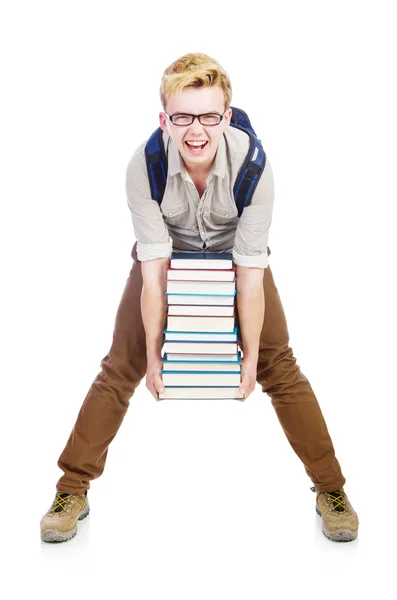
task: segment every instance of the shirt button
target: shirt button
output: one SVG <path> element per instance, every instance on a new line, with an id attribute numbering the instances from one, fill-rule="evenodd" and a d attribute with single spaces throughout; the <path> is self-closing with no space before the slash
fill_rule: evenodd
<path id="1" fill-rule="evenodd" d="M 229 217 L 229 214 L 226 214 L 223 216 L 228 217 Z"/>
<path id="2" fill-rule="evenodd" d="M 168 215 L 171 216 L 174 214 L 171 212 L 169 212 Z"/>

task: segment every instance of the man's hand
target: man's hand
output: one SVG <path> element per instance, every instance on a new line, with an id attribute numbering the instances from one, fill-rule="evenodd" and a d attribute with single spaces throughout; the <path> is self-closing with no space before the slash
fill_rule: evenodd
<path id="1" fill-rule="evenodd" d="M 146 382 L 146 386 L 156 400 L 159 401 L 158 392 L 164 392 L 164 385 L 161 374 L 162 368 L 162 363 L 161 359 L 148 363 L 147 367 Z"/>
<path id="2" fill-rule="evenodd" d="M 257 359 L 253 360 L 245 359 L 243 357 L 242 364 L 241 383 L 239 389 L 240 393 L 244 394 L 244 398 L 240 399 L 242 402 L 248 398 L 248 397 L 254 389 L 256 384 L 257 366 Z"/>

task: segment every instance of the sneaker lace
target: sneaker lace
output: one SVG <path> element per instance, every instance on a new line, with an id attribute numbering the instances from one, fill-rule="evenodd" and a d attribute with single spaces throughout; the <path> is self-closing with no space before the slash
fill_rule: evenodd
<path id="1" fill-rule="evenodd" d="M 57 492 L 51 510 L 51 512 L 56 513 L 62 512 L 66 507 L 71 494 L 61 492 Z"/>
<path id="2" fill-rule="evenodd" d="M 333 510 L 335 510 L 338 512 L 345 512 L 348 510 L 346 505 L 345 496 L 343 492 L 339 491 L 336 491 L 332 492 L 327 492 L 326 494 L 331 504 L 332 504 Z"/>

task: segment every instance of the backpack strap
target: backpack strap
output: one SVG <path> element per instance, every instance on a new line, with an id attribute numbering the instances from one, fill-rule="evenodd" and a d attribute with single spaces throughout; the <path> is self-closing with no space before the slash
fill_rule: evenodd
<path id="1" fill-rule="evenodd" d="M 255 132 L 246 113 L 240 109 L 232 107 L 232 116 L 230 125 L 245 132 L 250 137 L 250 144 L 248 152 L 244 162 L 239 172 L 234 185 L 233 191 L 239 218 L 245 206 L 249 205 L 257 185 L 266 163 L 266 156 L 261 143 L 257 137 Z M 145 153 L 148 175 L 152 198 L 161 204 L 164 194 L 167 180 L 168 164 L 163 141 L 162 131 L 159 127 L 150 137 L 145 148 Z"/>
<path id="2" fill-rule="evenodd" d="M 239 172 L 234 185 L 233 192 L 238 211 L 239 218 L 243 211 L 244 207 L 249 205 L 266 163 L 266 156 L 261 143 L 252 127 L 247 114 L 240 109 L 232 107 L 232 116 L 230 125 L 245 132 L 250 137 L 250 146 L 244 162 Z"/>
<path id="3" fill-rule="evenodd" d="M 231 107 L 232 110 L 231 125 L 240 128 L 244 131 L 248 130 L 251 133 L 256 137 L 257 137 L 256 133 L 253 128 L 250 122 L 248 115 L 241 109 L 235 107 Z"/>
<path id="4" fill-rule="evenodd" d="M 150 137 L 145 147 L 145 154 L 148 174 L 152 198 L 161 204 L 164 195 L 167 179 L 168 163 L 165 151 L 161 127 L 159 127 Z"/>

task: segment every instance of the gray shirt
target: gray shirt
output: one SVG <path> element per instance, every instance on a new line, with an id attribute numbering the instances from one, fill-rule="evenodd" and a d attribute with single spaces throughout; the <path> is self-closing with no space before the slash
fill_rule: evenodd
<path id="1" fill-rule="evenodd" d="M 229 126 L 221 137 L 214 164 L 206 182 L 206 189 L 201 198 L 182 161 L 178 149 L 167 134 L 163 134 L 165 148 L 168 158 L 168 172 L 166 188 L 161 205 L 151 197 L 145 158 L 145 142 L 136 150 L 127 167 L 126 190 L 137 246 L 138 259 L 142 261 L 171 256 L 172 251 L 185 252 L 232 252 L 234 263 L 246 267 L 266 268 L 268 264 L 267 246 L 274 199 L 273 173 L 268 159 L 249 206 L 245 207 L 239 219 L 233 192 L 234 183 L 248 151 L 249 143 L 248 134 Z"/>

